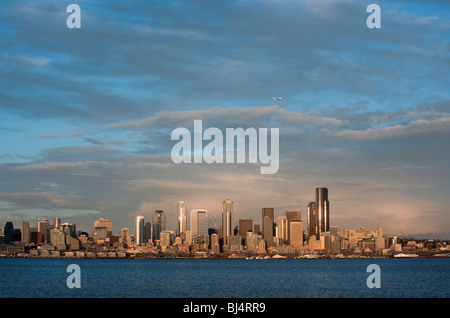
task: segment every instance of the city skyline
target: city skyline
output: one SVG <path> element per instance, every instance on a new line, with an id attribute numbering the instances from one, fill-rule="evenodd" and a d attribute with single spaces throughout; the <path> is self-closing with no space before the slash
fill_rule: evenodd
<path id="1" fill-rule="evenodd" d="M 356 226 L 347 226 L 346 223 L 352 224 L 351 220 L 337 224 L 330 223 L 330 202 L 328 198 L 328 188 L 321 186 L 315 188 L 311 197 L 316 200 L 308 203 L 305 208 L 298 208 L 302 205 L 292 206 L 283 206 L 284 210 L 266 206 L 259 208 L 259 215 L 256 219 L 244 214 L 235 215 L 234 202 L 228 195 L 222 202 L 220 211 L 210 213 L 207 209 L 191 208 L 183 197 L 175 204 L 175 211 L 161 209 L 161 208 L 134 216 L 123 226 L 118 227 L 113 219 L 102 216 L 97 216 L 83 223 L 78 223 L 76 218 L 70 217 L 65 221 L 57 215 L 51 218 L 39 217 L 37 219 L 5 220 L 4 224 L 0 224 L 1 229 L 8 223 L 36 222 L 36 227 L 40 233 L 41 222 L 45 222 L 44 226 L 48 226 L 50 219 L 59 224 L 74 224 L 78 230 L 92 235 L 95 231 L 96 226 L 107 227 L 107 233 L 120 236 L 123 230 L 127 229 L 129 233 L 136 237 L 138 244 L 145 243 L 145 225 L 150 224 L 152 234 L 170 230 L 176 236 L 180 236 L 178 232 L 180 219 L 186 224 L 182 228 L 188 231 L 192 231 L 193 213 L 204 212 L 206 220 L 203 216 L 203 224 L 207 224 L 207 229 L 221 229 L 223 222 L 231 222 L 228 235 L 240 227 L 241 221 L 250 220 L 253 225 L 260 227 L 262 237 L 266 240 L 271 238 L 265 237 L 264 224 L 266 220 L 273 226 L 273 234 L 280 221 L 285 223 L 288 228 L 290 220 L 298 220 L 302 222 L 302 232 L 306 237 L 315 236 L 317 240 L 323 232 L 330 232 L 330 226 L 337 227 L 343 229 L 376 228 L 383 222 L 361 223 Z M 449 240 L 450 236 L 443 236 L 441 232 L 436 236 L 431 235 L 409 234 L 385 231 L 386 235 L 407 237 Z M 326 202 L 326 209 L 320 213 L 316 207 L 320 201 Z M 315 231 L 311 229 L 310 222 L 312 227 L 316 227 Z M 152 236 L 151 240 L 160 239 Z M 163 226 L 161 226 L 161 214 Z M 323 220 L 325 214 L 327 220 Z M 389 224 L 383 224 L 389 228 Z M 268 221 L 267 210 L 270 220 Z M 112 223 L 116 224 L 113 228 Z"/>
<path id="2" fill-rule="evenodd" d="M 86 233 L 90 236 L 108 237 L 112 235 L 121 236 L 124 230 L 134 237 L 134 241 L 138 246 L 143 245 L 149 240 L 155 242 L 160 239 L 159 235 L 163 231 L 173 233 L 174 237 L 180 237 L 184 240 L 188 231 L 190 237 L 200 236 L 207 233 L 210 228 L 222 233 L 221 239 L 227 243 L 226 237 L 233 235 L 243 236 L 242 227 L 255 233 L 259 232 L 269 248 L 275 245 L 274 238 L 282 238 L 289 244 L 292 233 L 290 222 L 299 223 L 300 227 L 296 224 L 295 232 L 300 232 L 302 237 L 308 238 L 312 237 L 319 241 L 321 235 L 332 232 L 329 227 L 334 227 L 334 231 L 351 230 L 356 230 L 364 228 L 376 228 L 380 232 L 380 222 L 374 227 L 363 224 L 355 228 L 330 223 L 330 213 L 328 195 L 328 188 L 319 187 L 314 190 L 316 200 L 309 203 L 304 216 L 302 209 L 289 209 L 275 213 L 275 208 L 267 207 L 261 207 L 262 213 L 259 220 L 244 216 L 236 218 L 234 214 L 234 202 L 228 197 L 222 201 L 222 210 L 219 215 L 221 223 L 217 224 L 217 215 L 210 215 L 206 209 L 188 208 L 190 212 L 186 215 L 184 231 L 178 233 L 180 205 L 184 211 L 188 209 L 187 201 L 181 200 L 177 203 L 177 226 L 173 228 L 166 228 L 166 212 L 161 209 L 157 209 L 147 216 L 139 215 L 135 217 L 133 227 L 113 227 L 114 220 L 101 217 L 92 221 L 91 229 L 77 227 L 76 222 L 65 222 L 59 217 L 55 217 L 51 226 L 48 219 L 42 218 L 35 220 L 37 231 L 44 235 L 47 227 L 72 227 L 71 232 Z M 310 210 L 311 204 L 317 205 L 321 201 L 326 202 L 327 210 L 321 214 L 316 209 Z M 388 236 L 406 236 L 399 233 L 383 233 Z M 30 221 L 21 220 L 21 224 L 26 223 L 31 228 Z M 8 221 L 2 226 L 13 225 L 13 221 Z M 315 231 L 310 225 L 322 224 L 322 227 L 316 226 Z M 327 222 L 322 222 L 323 215 L 327 215 Z M 428 239 L 447 239 L 436 237 L 424 237 Z M 422 236 L 408 236 L 420 240 Z M 228 230 L 222 231 L 224 222 Z M 149 231 L 146 237 L 146 225 Z M 261 230 L 256 232 L 255 229 Z M 17 229 L 21 227 L 13 227 Z"/>
<path id="3" fill-rule="evenodd" d="M 167 228 L 177 229 L 177 203 L 183 198 L 190 209 L 204 209 L 221 224 L 221 202 L 228 196 L 234 201 L 235 223 L 241 218 L 261 219 L 261 208 L 270 207 L 275 210 L 274 221 L 286 210 L 301 209 L 305 227 L 308 204 L 316 199 L 311 189 L 322 186 L 329 188 L 332 213 L 330 224 L 351 228 L 384 226 L 385 233 L 418 237 L 450 238 L 450 211 L 447 201 L 450 178 L 448 141 L 450 137 L 449 47 L 450 5 L 447 1 L 376 1 L 381 9 L 381 28 L 368 28 L 368 3 L 355 0 L 244 1 L 156 1 L 131 4 L 116 0 L 76 1 L 81 10 L 81 28 L 67 28 L 67 3 L 56 1 L 6 0 L 0 12 L 0 173 L 0 224 L 57 217 L 90 230 L 95 219 L 114 219 L 114 226 L 133 229 L 135 217 L 142 214 L 149 221 L 155 210 L 166 212 Z M 192 131 L 197 120 L 205 127 L 224 132 L 229 128 L 279 129 L 279 159 L 276 174 L 260 175 L 261 163 L 210 164 L 206 163 L 176 164 L 171 160 L 171 151 L 177 141 L 171 140 L 171 133 L 180 126 Z"/>

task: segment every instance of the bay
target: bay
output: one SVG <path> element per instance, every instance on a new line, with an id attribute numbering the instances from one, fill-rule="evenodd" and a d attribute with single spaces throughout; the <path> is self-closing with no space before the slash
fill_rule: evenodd
<path id="1" fill-rule="evenodd" d="M 448 298 L 450 282 L 450 258 L 372 259 L 273 259 L 269 260 L 219 259 L 53 259 L 28 258 L 1 258 L 0 263 L 0 276 L 1 298 Z M 69 288 L 66 281 L 70 274 L 66 268 L 71 264 L 77 264 L 80 268 L 81 288 Z M 381 288 L 369 288 L 366 283 L 370 274 L 366 268 L 371 264 L 377 264 L 380 268 Z"/>

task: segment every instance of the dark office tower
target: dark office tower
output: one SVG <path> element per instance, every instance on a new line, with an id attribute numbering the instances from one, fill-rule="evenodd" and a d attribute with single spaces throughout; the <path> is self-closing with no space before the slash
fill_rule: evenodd
<path id="1" fill-rule="evenodd" d="M 316 188 L 316 206 L 318 219 L 318 223 L 319 233 L 325 232 L 329 232 L 330 220 L 329 213 L 330 211 L 328 197 L 328 189 L 323 187 L 319 187 L 321 188 Z"/>
<path id="2" fill-rule="evenodd" d="M 253 223 L 252 219 L 239 219 L 239 235 L 244 243 L 242 244 L 245 245 L 246 235 L 247 237 L 247 232 L 252 231 L 253 231 Z"/>
<path id="3" fill-rule="evenodd" d="M 285 213 L 286 218 L 288 221 L 292 220 L 296 220 L 301 221 L 301 211 L 300 209 L 297 209 L 293 210 L 286 210 Z"/>
<path id="4" fill-rule="evenodd" d="M 21 242 L 21 238 L 22 234 L 20 229 L 18 228 L 14 229 L 11 233 L 11 242 Z"/>
<path id="5" fill-rule="evenodd" d="M 148 241 L 152 239 L 152 231 L 151 224 L 150 222 L 146 222 L 143 227 L 143 242 L 144 244 L 148 242 Z"/>
<path id="6" fill-rule="evenodd" d="M 267 244 L 267 248 L 273 246 L 273 242 L 274 220 L 274 208 L 262 208 L 262 228 L 263 238 Z"/>
<path id="7" fill-rule="evenodd" d="M 227 197 L 225 201 L 223 201 L 222 208 L 222 233 L 223 245 L 228 245 L 228 236 L 234 235 L 234 202 L 229 199 L 231 198 Z"/>
<path id="8" fill-rule="evenodd" d="M 47 231 L 47 230 L 49 227 L 49 223 L 47 219 L 38 219 L 37 224 L 37 228 L 39 233 L 40 231 L 43 242 L 49 242 L 49 237 Z"/>
<path id="9" fill-rule="evenodd" d="M 5 243 L 7 244 L 11 243 L 11 237 L 14 230 L 13 222 L 7 221 L 4 227 L 4 233 L 3 231 L 5 238 Z"/>
<path id="10" fill-rule="evenodd" d="M 31 241 L 31 234 L 29 222 L 23 221 L 22 224 L 22 243 L 27 244 L 29 244 Z"/>
<path id="11" fill-rule="evenodd" d="M 161 210 L 156 210 L 153 215 L 152 224 L 153 222 L 153 231 L 152 235 L 153 243 L 156 244 L 156 240 L 160 240 L 160 234 L 161 232 L 166 230 L 166 218 L 165 213 Z"/>
<path id="12" fill-rule="evenodd" d="M 316 202 L 311 202 L 308 204 L 307 211 L 307 237 L 313 236 L 317 237 L 318 232 L 317 223 Z"/>
<path id="13" fill-rule="evenodd" d="M 64 223 L 60 225 L 63 232 L 71 237 L 76 238 L 76 224 L 72 223 Z M 41 234 L 42 236 L 42 231 Z"/>

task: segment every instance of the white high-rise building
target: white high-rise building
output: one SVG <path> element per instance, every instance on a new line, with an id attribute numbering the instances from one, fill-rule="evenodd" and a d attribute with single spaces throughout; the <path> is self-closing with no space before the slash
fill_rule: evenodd
<path id="1" fill-rule="evenodd" d="M 181 236 L 181 234 L 186 232 L 187 228 L 187 206 L 185 202 L 184 201 L 180 201 L 177 206 L 177 227 L 176 234 L 177 236 Z"/>
<path id="2" fill-rule="evenodd" d="M 137 216 L 135 220 L 135 241 L 137 245 L 142 245 L 144 242 L 144 217 L 142 216 Z"/>
<path id="3" fill-rule="evenodd" d="M 231 198 L 227 197 L 225 201 L 223 201 L 222 206 L 222 234 L 223 244 L 226 245 L 228 244 L 228 236 L 233 235 L 234 233 L 234 202 L 229 199 Z"/>

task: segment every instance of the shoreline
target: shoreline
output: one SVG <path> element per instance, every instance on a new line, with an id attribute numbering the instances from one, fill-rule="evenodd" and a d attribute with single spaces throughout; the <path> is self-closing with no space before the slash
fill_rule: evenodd
<path id="1" fill-rule="evenodd" d="M 37 256 L 26 253 L 20 253 L 16 255 L 0 255 L 0 259 L 7 258 L 39 259 L 94 259 L 113 260 L 124 259 L 129 260 L 166 259 L 189 260 L 271 260 L 324 260 L 357 259 L 406 259 L 429 258 L 450 258 L 450 253 L 438 253 L 430 255 L 406 254 L 398 256 L 394 255 L 384 256 L 375 256 L 353 255 L 336 257 L 336 255 L 320 255 L 312 257 L 308 255 L 296 256 L 286 256 L 277 254 L 273 255 L 259 256 L 231 255 L 209 256 L 182 256 L 160 255 L 152 255 L 138 256 L 134 255 L 116 256 L 92 256 L 42 255 Z"/>

